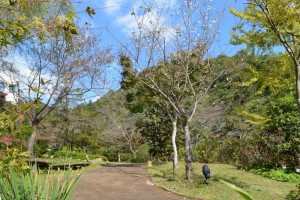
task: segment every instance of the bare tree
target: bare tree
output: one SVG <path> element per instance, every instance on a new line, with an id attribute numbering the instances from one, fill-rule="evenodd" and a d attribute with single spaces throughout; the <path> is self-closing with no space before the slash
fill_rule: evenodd
<path id="1" fill-rule="evenodd" d="M 113 92 L 108 93 L 106 96 L 102 98 L 102 101 L 107 101 L 111 102 L 105 107 L 99 109 L 100 114 L 106 118 L 104 122 L 107 127 L 103 133 L 103 137 L 118 145 L 125 142 L 127 143 L 129 149 L 133 155 L 135 159 L 139 149 L 135 149 L 141 140 L 141 136 L 135 124 L 141 114 L 132 113 L 125 107 L 125 103 L 126 91 L 121 89 L 117 93 Z"/>
<path id="2" fill-rule="evenodd" d="M 154 0 L 143 8 L 133 9 L 131 14 L 135 19 L 137 24 L 131 35 L 132 46 L 128 45 L 123 45 L 126 54 L 133 62 L 135 66 L 139 71 L 143 71 L 143 75 L 136 76 L 137 79 L 159 94 L 162 99 L 170 105 L 166 108 L 173 110 L 183 119 L 185 135 L 185 149 L 186 179 L 192 180 L 191 136 L 189 128 L 189 125 L 197 109 L 199 102 L 203 101 L 208 91 L 217 77 L 212 77 L 210 71 L 209 52 L 211 47 L 218 32 L 219 22 L 219 16 L 212 6 L 209 0 L 187 0 L 185 1 L 179 1 L 179 5 L 173 5 L 167 2 L 156 9 Z"/>
<path id="3" fill-rule="evenodd" d="M 21 70 L 12 72 L 7 72 L 12 77 L 17 78 L 20 82 L 20 88 L 22 92 L 19 96 L 19 105 L 26 114 L 30 121 L 33 128 L 33 131 L 27 143 L 27 150 L 33 154 L 34 150 L 34 145 L 38 132 L 38 128 L 41 121 L 61 103 L 64 98 L 80 99 L 86 93 L 97 88 L 103 87 L 105 83 L 104 71 L 104 67 L 111 59 L 110 53 L 109 49 L 101 50 L 96 36 L 83 32 L 66 41 L 61 34 L 57 33 L 55 37 L 51 37 L 44 41 L 33 38 L 21 52 L 24 56 L 26 62 L 26 66 L 21 66 Z"/>

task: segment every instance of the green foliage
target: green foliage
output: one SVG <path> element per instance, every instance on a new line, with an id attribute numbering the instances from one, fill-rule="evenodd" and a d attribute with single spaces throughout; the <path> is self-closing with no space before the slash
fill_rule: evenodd
<path id="1" fill-rule="evenodd" d="M 202 183 L 205 179 L 202 173 L 202 169 L 203 163 L 193 162 L 193 182 L 187 182 L 185 179 L 185 167 L 184 163 L 180 162 L 179 167 L 175 172 L 177 177 L 175 179 L 173 175 L 172 163 L 170 162 L 165 164 L 154 165 L 148 168 L 149 174 L 157 186 L 164 188 L 192 199 L 224 200 L 239 200 L 243 199 L 239 193 L 219 181 L 221 179 L 233 184 L 237 187 L 250 194 L 253 199 L 258 200 L 268 199 L 283 200 L 294 187 L 295 183 L 282 182 L 271 180 L 244 170 L 238 170 L 235 166 L 224 164 L 208 164 L 211 172 L 211 177 L 208 185 Z"/>
<path id="2" fill-rule="evenodd" d="M 76 152 L 62 151 L 56 151 L 53 155 L 55 156 L 53 157 L 60 158 L 69 158 L 85 160 L 86 159 L 86 155 L 88 155 L 89 159 L 92 160 L 98 158 L 104 158 L 104 156 L 98 155 L 88 154 Z"/>
<path id="3" fill-rule="evenodd" d="M 14 132 L 15 127 L 12 115 L 6 114 L 5 112 L 1 112 L 0 115 L 0 120 L 1 118 L 0 125 L 0 135 L 6 134 Z"/>
<path id="4" fill-rule="evenodd" d="M 290 58 L 284 53 L 265 55 L 249 54 L 245 51 L 233 56 L 242 60 L 241 67 L 228 74 L 217 82 L 218 87 L 213 91 L 218 95 L 225 95 L 219 97 L 224 99 L 225 114 L 223 120 L 220 124 L 224 124 L 221 130 L 228 138 L 219 148 L 218 159 L 221 162 L 235 163 L 237 166 L 249 169 L 253 167 L 271 167 L 275 168 L 284 163 L 291 169 L 295 168 L 298 164 L 299 146 L 299 117 L 294 89 L 295 76 L 293 74 L 293 64 Z M 233 135 L 239 137 L 240 139 L 229 138 Z M 226 156 L 231 155 L 232 157 Z"/>
<path id="5" fill-rule="evenodd" d="M 253 200 L 253 196 L 252 198 L 247 192 L 240 188 L 235 185 L 228 182 L 220 179 L 220 181 L 230 188 L 234 190 L 240 194 L 243 198 L 243 199 L 248 200 Z"/>
<path id="6" fill-rule="evenodd" d="M 25 118 L 24 115 L 20 114 L 16 114 L 13 112 L 4 111 L 0 113 L 0 143 L 5 143 L 6 146 L 10 146 L 14 144 L 15 143 L 21 143 L 20 137 L 21 138 L 26 137 L 27 134 L 32 132 L 32 130 Z"/>
<path id="7" fill-rule="evenodd" d="M 151 109 L 153 110 L 147 112 L 146 117 L 139 120 L 137 124 L 142 136 L 146 141 L 149 146 L 149 154 L 153 157 L 166 159 L 171 157 L 172 150 L 171 137 L 172 129 L 171 122 L 169 118 L 165 113 L 160 110 L 156 109 Z"/>
<path id="8" fill-rule="evenodd" d="M 214 136 L 209 136 L 205 137 L 196 145 L 195 146 L 192 151 L 193 160 L 196 162 L 206 163 L 210 163 L 217 162 L 218 160 L 218 148 L 220 145 L 216 138 L 212 137 Z"/>
<path id="9" fill-rule="evenodd" d="M 281 149 L 280 146 L 284 144 L 281 135 L 274 134 L 272 135 L 264 135 L 256 134 L 250 137 L 238 139 L 239 138 L 231 138 L 226 140 L 218 149 L 218 158 L 219 162 L 222 162 L 234 164 L 239 167 L 246 169 L 259 168 L 265 167 L 270 168 L 275 168 L 284 164 L 288 164 L 290 159 L 294 155 L 290 155 Z M 290 167 L 290 169 L 294 169 L 294 167 Z"/>
<path id="10" fill-rule="evenodd" d="M 134 158 L 130 161 L 132 162 L 137 163 L 145 163 L 149 160 L 150 160 L 149 150 L 149 146 L 147 144 L 143 144 L 139 146 L 137 154 L 136 153 L 136 158 Z"/>
<path id="11" fill-rule="evenodd" d="M 131 162 L 133 158 L 133 155 L 128 153 L 121 153 L 120 156 L 121 161 L 124 162 Z"/>
<path id="12" fill-rule="evenodd" d="M 260 168 L 258 169 L 251 169 L 250 171 L 256 174 L 258 174 L 271 179 L 274 180 L 285 182 L 296 183 L 300 184 L 300 174 L 298 174 L 295 172 L 288 171 L 283 169 L 274 169 L 264 168 Z"/>
<path id="13" fill-rule="evenodd" d="M 96 157 L 99 158 L 97 157 L 102 158 L 103 161 L 108 161 L 108 158 L 106 156 L 102 155 Z"/>
<path id="14" fill-rule="evenodd" d="M 296 190 L 291 190 L 287 197 L 285 198 L 288 200 L 299 200 L 300 198 L 300 184 L 297 184 L 296 186 Z"/>
<path id="15" fill-rule="evenodd" d="M 12 200 L 10 199 L 19 200 L 30 200 L 39 199 L 52 200 L 56 199 L 65 200 L 70 199 L 70 194 L 72 189 L 78 180 L 83 170 L 78 175 L 74 175 L 74 173 L 66 171 L 62 173 L 58 173 L 52 174 L 50 172 L 46 175 L 40 172 L 34 173 L 30 170 L 29 172 L 21 172 L 17 171 L 13 168 L 10 168 L 8 174 L 1 171 L 0 174 L 0 198 L 4 200 Z"/>
<path id="16" fill-rule="evenodd" d="M 272 48 L 277 45 L 286 45 L 285 48 L 290 47 L 289 51 L 293 50 L 296 56 L 300 46 L 299 43 L 299 36 L 298 34 L 300 26 L 298 15 L 300 7 L 298 2 L 291 0 L 275 0 L 271 1 L 261 0 L 249 0 L 246 9 L 242 11 L 237 11 L 231 8 L 231 13 L 243 20 L 244 22 L 234 28 L 232 43 L 235 44 L 247 44 L 251 46 L 255 45 L 261 48 L 267 49 Z M 250 24 L 252 27 L 250 30 L 244 27 Z"/>
<path id="17" fill-rule="evenodd" d="M 0 164 L 0 171 L 6 171 L 11 168 L 17 169 L 20 171 L 29 171 L 30 168 L 27 162 L 27 161 L 30 157 L 30 152 L 21 152 L 20 150 L 13 148 L 11 149 L 7 148 L 5 154 L 3 155 L 1 155 Z"/>
<path id="18" fill-rule="evenodd" d="M 283 150 L 282 146 L 287 144 L 283 139 L 282 135 L 278 134 L 255 134 L 248 137 L 243 138 L 227 137 L 224 141 L 214 148 L 217 156 L 213 157 L 216 162 L 227 163 L 233 164 L 240 168 L 249 170 L 253 168 L 275 168 L 282 165 L 287 165 L 289 169 L 293 170 L 295 165 L 290 165 L 290 163 L 295 163 L 296 159 L 295 156 L 298 154 L 291 154 L 298 150 L 296 148 L 295 151 L 291 152 L 294 149 L 289 149 L 289 146 L 284 146 L 287 148 Z M 204 145 L 209 147 L 210 144 Z M 290 153 L 286 150 L 290 150 Z M 222 140 L 222 138 L 219 139 Z"/>
<path id="19" fill-rule="evenodd" d="M 124 55 L 120 55 L 120 57 L 119 64 L 122 66 L 123 70 L 121 74 L 122 75 L 121 88 L 125 90 L 129 90 L 129 89 L 134 87 L 137 83 L 137 79 L 135 77 L 137 72 L 133 68 L 132 63 L 128 57 Z"/>
<path id="20" fill-rule="evenodd" d="M 270 104 L 268 108 L 267 113 L 270 119 L 266 124 L 264 130 L 265 130 L 264 135 L 267 137 L 272 137 L 274 138 L 277 134 L 277 142 L 273 142 L 276 146 L 278 154 L 282 159 L 287 166 L 292 169 L 298 166 L 299 162 L 300 142 L 300 116 L 297 109 L 297 104 L 293 96 L 286 96 L 282 98 L 278 98 L 272 102 Z"/>
<path id="21" fill-rule="evenodd" d="M 134 157 L 132 153 L 120 153 L 120 158 L 121 162 L 125 162 L 142 163 L 146 163 L 149 159 L 148 146 L 144 144 L 144 145 L 139 146 L 138 150 L 136 154 L 136 157 Z M 119 160 L 118 155 L 119 154 L 114 151 L 111 151 L 104 154 L 106 156 L 109 161 L 114 162 L 118 162 Z"/>
<path id="22" fill-rule="evenodd" d="M 107 157 L 108 161 L 113 162 L 118 162 L 119 160 L 118 153 L 114 152 L 108 152 L 110 153 L 106 153 L 105 156 Z M 133 155 L 128 153 L 120 153 L 120 158 L 121 162 L 131 162 L 133 158 Z"/>
<path id="23" fill-rule="evenodd" d="M 0 3 L 0 16 L 2 20 L 0 24 L 0 46 L 6 46 L 17 43 L 30 37 L 35 36 L 42 40 L 49 36 L 51 31 L 55 30 L 58 31 L 63 31 L 67 39 L 71 39 L 70 38 L 72 34 L 77 34 L 77 28 L 74 22 L 76 16 L 71 7 L 66 5 L 64 1 L 41 2 L 35 2 L 27 0 L 12 1 L 2 0 Z"/>
<path id="24" fill-rule="evenodd" d="M 108 161 L 113 162 L 118 162 L 118 154 L 114 152 L 107 152 L 103 155 L 107 157 Z"/>
<path id="25" fill-rule="evenodd" d="M 36 143 L 34 146 L 35 154 L 37 157 L 42 157 L 42 155 L 48 153 L 46 154 L 50 155 L 54 154 L 54 152 L 48 151 L 46 148 L 42 147 Z"/>

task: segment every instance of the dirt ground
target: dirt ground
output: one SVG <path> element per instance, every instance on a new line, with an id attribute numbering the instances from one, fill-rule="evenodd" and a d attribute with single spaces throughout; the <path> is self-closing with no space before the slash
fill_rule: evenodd
<path id="1" fill-rule="evenodd" d="M 84 173 L 80 178 L 73 191 L 72 200 L 140 200 L 180 200 L 187 199 L 183 197 L 164 190 L 155 186 L 151 181 L 145 172 L 142 165 L 122 164 L 112 164 L 114 165 L 104 166 L 90 170 Z"/>

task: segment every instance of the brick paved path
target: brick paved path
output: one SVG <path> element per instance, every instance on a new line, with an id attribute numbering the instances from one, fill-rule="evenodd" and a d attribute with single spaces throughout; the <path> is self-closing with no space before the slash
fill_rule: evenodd
<path id="1" fill-rule="evenodd" d="M 73 191 L 72 200 L 140 200 L 182 200 L 187 198 L 185 198 L 177 195 L 164 190 L 153 185 L 153 184 L 146 174 L 145 171 L 141 165 L 123 164 L 115 164 L 110 166 L 101 167 L 87 171 L 81 176 Z"/>

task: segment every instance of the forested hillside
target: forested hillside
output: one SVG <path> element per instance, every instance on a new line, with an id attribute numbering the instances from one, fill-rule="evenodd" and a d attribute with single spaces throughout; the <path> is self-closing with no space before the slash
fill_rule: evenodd
<path id="1" fill-rule="evenodd" d="M 210 162 L 231 163 L 247 169 L 258 167 L 275 167 L 286 165 L 293 167 L 297 166 L 299 149 L 298 136 L 299 124 L 297 106 L 294 98 L 293 71 L 288 56 L 282 53 L 267 55 L 259 55 L 242 51 L 231 57 L 221 55 L 210 60 L 211 64 L 215 68 L 214 74 L 225 71 L 212 85 L 203 102 L 199 106 L 191 125 L 192 157 L 195 162 Z M 168 115 L 168 111 L 160 100 L 158 96 L 133 78 L 128 78 L 125 73 L 121 85 L 125 85 L 117 91 L 110 91 L 97 101 L 78 105 L 68 109 L 62 106 L 45 120 L 44 134 L 54 134 L 56 139 L 45 137 L 38 144 L 55 147 L 60 146 L 72 151 L 92 153 L 106 155 L 111 161 L 118 161 L 118 153 L 126 161 L 145 162 L 149 159 L 157 159 L 165 161 L 172 160 L 173 153 L 171 140 L 172 134 L 172 121 Z M 179 117 L 177 125 L 177 138 L 176 142 L 179 153 L 179 159 L 184 161 L 184 146 L 183 121 Z"/>

